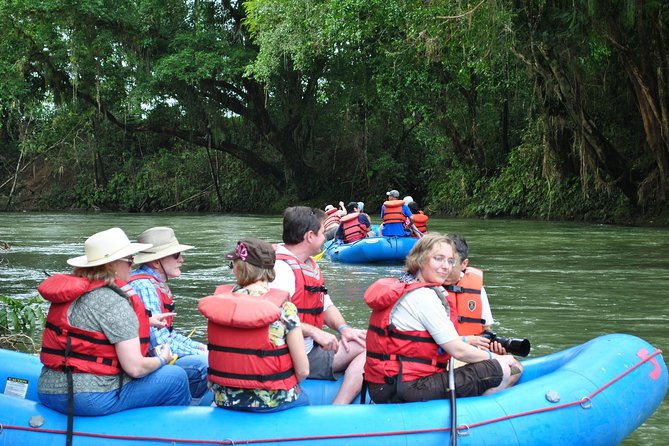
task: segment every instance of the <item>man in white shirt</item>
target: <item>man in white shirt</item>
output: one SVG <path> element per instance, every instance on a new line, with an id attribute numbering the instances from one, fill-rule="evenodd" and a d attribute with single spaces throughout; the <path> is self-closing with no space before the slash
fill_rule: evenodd
<path id="1" fill-rule="evenodd" d="M 365 359 L 365 341 L 366 331 L 351 328 L 333 303 L 324 285 L 321 270 L 311 256 L 317 254 L 325 240 L 323 224 L 326 213 L 318 209 L 300 206 L 285 209 L 283 223 L 283 243 L 277 246 L 277 260 L 275 266 L 276 279 L 269 286 L 287 291 L 298 310 L 305 339 L 305 347 L 309 358 L 310 368 L 309 378 L 335 380 L 344 372 L 343 382 L 332 404 L 349 404 L 360 391 L 362 384 L 362 376 Z M 340 338 L 324 330 L 323 324 L 340 333 Z"/>

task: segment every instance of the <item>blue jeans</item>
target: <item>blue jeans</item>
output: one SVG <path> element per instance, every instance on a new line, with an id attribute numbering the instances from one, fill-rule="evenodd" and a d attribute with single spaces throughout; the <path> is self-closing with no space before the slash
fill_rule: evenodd
<path id="1" fill-rule="evenodd" d="M 185 406 L 190 404 L 191 398 L 186 372 L 181 367 L 165 366 L 141 378 L 133 380 L 124 384 L 121 389 L 117 389 L 109 392 L 83 392 L 74 394 L 74 414 L 80 416 L 96 416 L 109 414 L 132 408 L 155 406 Z M 52 409 L 67 414 L 67 394 L 51 394 L 39 393 L 39 398 L 44 405 Z"/>
<path id="2" fill-rule="evenodd" d="M 196 355 L 189 355 L 178 358 L 175 364 L 184 370 L 188 377 L 190 392 L 193 398 L 202 398 L 208 390 L 207 383 L 208 355 Z"/>

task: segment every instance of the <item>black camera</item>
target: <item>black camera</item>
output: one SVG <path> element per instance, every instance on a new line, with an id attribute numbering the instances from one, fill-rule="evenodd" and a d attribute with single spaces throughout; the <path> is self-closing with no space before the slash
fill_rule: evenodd
<path id="1" fill-rule="evenodd" d="M 497 336 L 495 332 L 488 330 L 486 330 L 480 335 L 490 340 L 491 342 L 496 341 L 500 343 L 506 350 L 509 353 L 520 356 L 525 357 L 529 354 L 531 347 L 530 341 L 526 339 L 506 338 Z"/>

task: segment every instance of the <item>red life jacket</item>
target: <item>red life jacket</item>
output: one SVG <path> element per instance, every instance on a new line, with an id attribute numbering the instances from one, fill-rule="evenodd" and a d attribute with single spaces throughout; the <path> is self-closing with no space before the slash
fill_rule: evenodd
<path id="1" fill-rule="evenodd" d="M 423 213 L 423 211 L 419 211 L 418 213 L 413 213 L 415 227 L 423 234 L 427 233 L 427 226 L 428 216 Z"/>
<path id="2" fill-rule="evenodd" d="M 364 295 L 365 301 L 372 310 L 366 340 L 367 356 L 364 368 L 365 378 L 368 382 L 381 384 L 385 382 L 385 378 L 398 377 L 404 382 L 413 380 L 445 371 L 450 355 L 442 351 L 427 330 L 402 331 L 395 329 L 391 322 L 391 315 L 395 307 L 408 292 L 423 287 L 429 287 L 436 292 L 449 315 L 450 320 L 457 326 L 457 318 L 455 304 L 450 298 L 446 299 L 439 284 L 420 282 L 407 284 L 393 278 L 385 278 L 377 281 L 368 288 Z"/>
<path id="3" fill-rule="evenodd" d="M 173 297 L 171 291 L 165 282 L 161 282 L 152 275 L 147 273 L 133 274 L 128 282 L 130 285 L 133 281 L 141 279 L 146 279 L 150 280 L 158 295 L 161 303 L 161 312 L 174 312 L 175 308 L 175 304 L 173 302 Z M 171 331 L 173 330 L 172 323 L 173 317 L 169 317 L 165 318 L 166 324 L 165 328 Z"/>
<path id="4" fill-rule="evenodd" d="M 337 207 L 325 212 L 326 216 L 326 217 L 324 221 L 324 229 L 326 230 L 332 227 L 336 227 L 340 224 L 341 218 L 338 213 Z"/>
<path id="5" fill-rule="evenodd" d="M 287 345 L 277 346 L 272 343 L 269 336 L 269 326 L 281 317 L 281 304 L 287 300 L 289 296 L 285 291 L 273 289 L 263 296 L 254 296 L 232 293 L 233 286 L 218 286 L 216 294 L 201 299 L 197 308 L 208 320 L 208 339 L 209 359 L 208 380 L 223 386 L 250 389 L 290 389 L 299 383 L 294 372 L 291 356 Z"/>
<path id="6" fill-rule="evenodd" d="M 367 228 L 365 224 L 360 223 L 358 218 L 360 214 L 356 212 L 356 213 L 347 214 L 346 216 L 342 217 L 341 221 L 343 226 L 343 239 L 344 243 L 349 243 L 365 238 L 367 235 Z"/>
<path id="7" fill-rule="evenodd" d="M 485 321 L 482 317 L 481 290 L 483 285 L 483 271 L 479 269 L 471 267 L 467 267 L 463 276 L 456 285 L 448 285 L 444 287 L 456 301 L 459 326 L 458 333 L 463 336 L 472 335 L 477 335 L 482 334 Z"/>
<path id="8" fill-rule="evenodd" d="M 327 292 L 321 271 L 317 264 L 312 258 L 308 258 L 307 263 L 302 262 L 292 255 L 283 253 L 277 253 L 275 259 L 285 261 L 291 268 L 295 277 L 295 292 L 290 300 L 297 308 L 301 322 L 309 324 L 320 329 L 324 324 L 324 296 Z"/>
<path id="9" fill-rule="evenodd" d="M 106 286 L 129 301 L 139 321 L 139 336 L 142 355 L 146 356 L 149 346 L 149 334 L 150 330 L 148 316 L 140 298 L 125 282 L 117 280 L 111 285 L 107 285 L 102 281 L 90 281 L 85 278 L 67 274 L 59 274 L 47 278 L 37 288 L 43 298 L 51 302 L 42 338 L 41 361 L 46 367 L 56 370 L 66 371 L 69 367 L 73 373 L 90 373 L 98 375 L 117 375 L 122 371 L 115 349 L 103 333 L 79 328 L 70 325 L 67 315 L 70 305 L 79 298 L 85 298 L 88 292 Z"/>
<path id="10" fill-rule="evenodd" d="M 402 211 L 402 207 L 405 203 L 401 200 L 388 200 L 383 203 L 384 211 L 383 220 L 383 224 L 396 223 L 400 223 L 405 224 L 407 217 Z"/>

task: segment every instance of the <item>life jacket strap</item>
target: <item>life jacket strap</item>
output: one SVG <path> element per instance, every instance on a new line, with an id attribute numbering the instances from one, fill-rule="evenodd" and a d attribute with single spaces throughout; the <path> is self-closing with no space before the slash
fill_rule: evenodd
<path id="1" fill-rule="evenodd" d="M 45 323 L 45 328 L 55 331 L 59 336 L 65 334 L 70 337 L 80 339 L 87 341 L 91 343 L 103 345 L 112 345 L 109 341 L 105 339 L 99 339 L 85 334 L 68 331 L 61 328 L 57 326 L 50 322 Z"/>
<path id="2" fill-rule="evenodd" d="M 371 358 L 384 361 L 395 361 L 404 362 L 402 361 L 414 362 L 429 365 L 440 368 L 446 368 L 448 362 L 440 362 L 434 359 L 421 358 L 401 355 L 379 353 L 367 351 L 366 355 Z"/>
<path id="3" fill-rule="evenodd" d="M 367 329 L 381 336 L 385 336 L 405 340 L 409 340 L 417 342 L 421 342 L 434 343 L 434 340 L 430 337 L 420 336 L 416 335 L 412 335 L 398 331 L 394 331 L 394 327 L 392 324 L 386 329 L 376 326 L 370 324 Z"/>
<path id="4" fill-rule="evenodd" d="M 294 373 L 292 368 L 288 370 L 272 374 L 244 374 L 225 372 L 208 367 L 208 374 L 222 378 L 259 381 L 259 382 L 274 381 L 285 379 L 291 377 Z"/>
<path id="5" fill-rule="evenodd" d="M 316 315 L 320 314 L 324 311 L 324 307 L 322 305 L 321 307 L 311 308 L 297 308 L 298 313 L 307 314 L 311 314 Z"/>
<path id="6" fill-rule="evenodd" d="M 217 345 L 209 343 L 207 348 L 211 351 L 214 351 L 241 354 L 252 355 L 260 357 L 271 357 L 280 356 L 284 355 L 289 354 L 289 350 L 287 346 L 277 349 L 270 350 L 258 349 L 241 348 Z"/>
<path id="7" fill-rule="evenodd" d="M 307 292 L 316 293 L 321 292 L 326 293 L 328 292 L 327 288 L 323 285 L 317 286 L 313 286 L 305 285 L 304 288 Z"/>
<path id="8" fill-rule="evenodd" d="M 68 353 L 67 349 L 60 350 L 56 349 L 52 349 L 47 347 L 42 347 L 42 353 L 50 354 L 64 357 L 65 358 L 73 358 L 97 363 L 116 368 L 121 369 L 119 362 L 115 360 L 108 358 L 103 358 L 92 355 L 88 355 L 70 351 Z"/>
<path id="9" fill-rule="evenodd" d="M 458 322 L 463 323 L 472 323 L 484 325 L 486 320 L 482 319 L 469 317 L 462 316 L 458 316 Z"/>
<path id="10" fill-rule="evenodd" d="M 443 287 L 447 290 L 447 291 L 457 293 L 457 294 L 462 293 L 477 294 L 481 294 L 481 290 L 479 289 L 464 288 L 457 285 L 447 285 Z"/>

